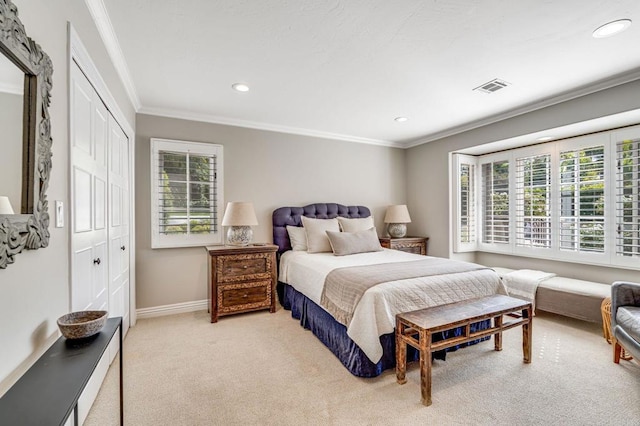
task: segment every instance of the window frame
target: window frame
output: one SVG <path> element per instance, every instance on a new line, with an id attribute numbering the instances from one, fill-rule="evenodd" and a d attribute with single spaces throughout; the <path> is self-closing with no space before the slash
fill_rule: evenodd
<path id="1" fill-rule="evenodd" d="M 150 147 L 151 221 L 151 249 L 166 248 L 193 247 L 222 244 L 222 211 L 224 204 L 224 177 L 223 146 L 218 144 L 155 138 L 150 138 Z M 216 231 L 208 234 L 193 234 L 189 233 L 168 235 L 159 232 L 159 217 L 161 212 L 159 196 L 159 163 L 157 159 L 160 151 L 168 151 L 188 155 L 216 156 L 215 183 L 215 208 L 218 213 L 216 219 Z"/>
<path id="2" fill-rule="evenodd" d="M 478 227 L 477 238 L 477 246 L 480 251 L 488 251 L 498 253 L 505 253 L 510 254 L 513 250 L 514 232 L 512 226 L 512 219 L 515 215 L 515 206 L 512 200 L 513 196 L 511 189 L 514 185 L 513 178 L 514 180 L 512 158 L 512 153 L 506 151 L 493 154 L 482 155 L 478 157 L 478 166 L 476 167 L 477 192 L 475 197 L 477 205 L 476 207 Z M 485 242 L 485 227 L 483 218 L 484 210 L 483 200 L 484 198 L 482 185 L 483 179 L 482 173 L 483 165 L 491 163 L 492 164 L 499 162 L 507 162 L 509 170 L 508 175 L 508 180 L 509 194 L 508 198 L 509 208 L 509 223 L 508 242 L 504 243 Z"/>
<path id="3" fill-rule="evenodd" d="M 617 254 L 616 246 L 617 242 L 617 231 L 618 215 L 617 207 L 619 193 L 617 184 L 610 193 L 612 199 L 610 202 L 614 215 L 614 220 L 611 224 L 613 239 L 613 253 L 611 254 L 612 262 L 617 265 L 624 267 L 630 267 L 634 269 L 639 269 L 640 257 L 625 257 Z M 616 163 L 616 167 L 611 167 L 612 171 L 612 181 L 616 183 L 618 169 L 617 164 L 617 143 L 629 139 L 636 140 L 640 140 L 640 126 L 634 126 L 634 127 L 618 130 L 611 133 L 611 143 L 612 157 Z M 640 190 L 639 188 L 638 198 L 634 201 L 640 205 Z M 640 209 L 640 206 L 636 208 Z"/>
<path id="4" fill-rule="evenodd" d="M 515 150 L 511 153 L 511 157 L 513 174 L 512 179 L 514 190 L 512 195 L 513 199 L 513 216 L 515 219 L 513 225 L 513 245 L 517 250 L 519 255 L 534 256 L 538 256 L 539 252 L 553 249 L 556 241 L 558 219 L 555 207 L 557 202 L 554 195 L 554 182 L 557 182 L 558 171 L 554 166 L 554 159 L 557 154 L 557 146 L 553 144 L 540 144 Z M 550 155 L 550 177 L 551 181 L 549 195 L 550 199 L 549 201 L 550 207 L 549 215 L 551 240 L 549 247 L 530 246 L 518 244 L 518 230 L 517 228 L 520 215 L 517 196 L 522 188 L 519 187 L 517 163 L 519 159 L 535 157 L 545 155 Z"/>
<path id="5" fill-rule="evenodd" d="M 477 207 L 478 209 L 477 197 L 478 191 L 477 168 L 478 166 L 476 157 L 458 153 L 453 153 L 453 160 L 455 165 L 452 176 L 455 194 L 453 206 L 453 217 L 456 219 L 453 222 L 453 232 L 454 252 L 472 252 L 477 250 L 477 244 L 479 228 Z M 468 217 L 468 221 L 472 230 L 473 236 L 472 241 L 463 241 L 462 238 L 463 227 L 461 223 L 462 217 L 461 213 L 463 210 L 462 204 L 463 202 L 461 194 L 461 179 L 462 175 L 459 171 L 463 165 L 467 165 L 471 167 L 471 180 L 469 190 L 473 195 L 470 215 Z"/>
<path id="6" fill-rule="evenodd" d="M 558 141 L 539 143 L 489 154 L 473 156 L 464 155 L 465 162 L 476 161 L 476 219 L 477 226 L 475 251 L 486 252 L 578 263 L 640 270 L 640 256 L 634 254 L 630 256 L 618 255 L 616 251 L 618 214 L 616 207 L 618 199 L 618 191 L 616 182 L 618 170 L 616 148 L 618 142 L 629 139 L 640 140 L 640 125 L 620 129 L 607 131 Z M 560 197 L 560 152 L 575 151 L 596 146 L 604 146 L 604 219 L 604 253 L 593 252 L 561 250 L 559 233 L 561 208 Z M 516 231 L 518 218 L 517 203 L 518 193 L 523 191 L 516 183 L 517 159 L 550 153 L 551 159 L 551 183 L 550 200 L 551 242 L 550 247 L 518 246 Z M 508 244 L 484 243 L 482 216 L 483 212 L 482 187 L 482 164 L 509 160 L 509 188 L 510 236 Z M 459 168 L 463 154 L 455 153 L 453 157 L 452 190 L 454 213 L 451 219 L 453 248 L 453 252 L 473 251 L 472 244 L 464 245 L 460 244 L 459 207 L 460 203 Z M 633 203 L 640 203 L 639 199 L 633 197 Z"/>

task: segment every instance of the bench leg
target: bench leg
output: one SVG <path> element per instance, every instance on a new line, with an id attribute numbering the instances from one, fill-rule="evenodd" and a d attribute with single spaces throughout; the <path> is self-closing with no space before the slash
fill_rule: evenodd
<path id="1" fill-rule="evenodd" d="M 495 333 L 494 337 L 494 341 L 495 351 L 501 351 L 502 349 L 502 331 Z M 503 322 L 503 318 L 501 314 L 498 316 L 494 317 L 494 328 L 498 328 L 502 327 Z"/>
<path id="2" fill-rule="evenodd" d="M 531 363 L 532 357 L 531 358 L 532 348 L 532 329 L 533 321 L 532 308 L 530 304 L 529 307 L 523 310 L 523 316 L 528 319 L 528 323 L 523 324 L 523 351 L 524 363 Z"/>
<path id="3" fill-rule="evenodd" d="M 406 379 L 406 369 L 407 361 L 406 363 L 407 344 L 402 340 L 401 336 L 404 332 L 404 326 L 398 319 L 396 322 L 396 333 L 395 337 L 396 341 L 396 375 L 398 384 L 405 384 L 407 380 Z"/>
<path id="4" fill-rule="evenodd" d="M 432 404 L 431 394 L 432 376 L 431 371 L 432 367 L 431 344 L 431 333 L 427 331 L 421 330 L 420 333 L 420 365 L 421 389 L 422 405 L 428 406 Z"/>

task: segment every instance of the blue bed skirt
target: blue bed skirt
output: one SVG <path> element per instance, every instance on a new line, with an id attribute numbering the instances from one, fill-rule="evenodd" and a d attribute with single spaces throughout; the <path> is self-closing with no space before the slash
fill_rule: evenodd
<path id="1" fill-rule="evenodd" d="M 291 312 L 292 317 L 300 320 L 301 326 L 311 331 L 342 363 L 353 375 L 360 377 L 376 377 L 387 369 L 395 368 L 395 336 L 393 332 L 379 337 L 383 350 L 383 357 L 376 363 L 372 362 L 347 334 L 346 327 L 335 320 L 329 313 L 292 287 L 282 282 L 278 282 L 278 295 L 282 306 Z M 490 338 L 486 337 L 481 339 L 434 353 L 434 358 L 444 360 L 447 352 L 455 351 L 459 347 L 471 345 Z M 433 336 L 434 341 L 459 335 L 463 332 L 460 328 Z M 407 361 L 414 361 L 419 359 L 419 352 L 410 346 L 407 347 Z M 472 331 L 488 328 L 490 324 L 489 320 L 471 326 Z"/>

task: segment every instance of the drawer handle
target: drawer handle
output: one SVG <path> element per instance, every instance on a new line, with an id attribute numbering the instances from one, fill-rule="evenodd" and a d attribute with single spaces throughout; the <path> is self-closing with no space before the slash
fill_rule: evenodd
<path id="1" fill-rule="evenodd" d="M 246 293 L 244 293 L 242 297 L 244 298 L 248 298 L 248 294 Z"/>
<path id="2" fill-rule="evenodd" d="M 243 268 L 243 269 L 247 269 L 248 267 L 248 265 L 244 265 Z"/>

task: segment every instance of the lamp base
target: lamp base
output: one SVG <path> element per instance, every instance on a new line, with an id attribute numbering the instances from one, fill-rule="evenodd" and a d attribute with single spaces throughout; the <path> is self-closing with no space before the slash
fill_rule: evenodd
<path id="1" fill-rule="evenodd" d="M 388 226 L 388 232 L 390 236 L 394 238 L 398 238 L 405 237 L 407 233 L 407 228 L 405 223 L 390 223 Z"/>
<path id="2" fill-rule="evenodd" d="M 230 226 L 227 231 L 227 244 L 237 246 L 245 246 L 249 245 L 252 240 L 253 232 L 250 226 Z"/>

